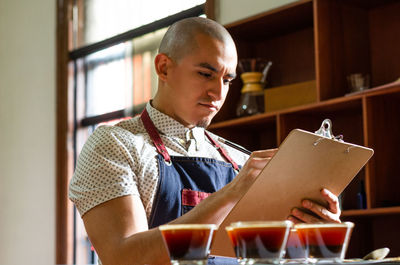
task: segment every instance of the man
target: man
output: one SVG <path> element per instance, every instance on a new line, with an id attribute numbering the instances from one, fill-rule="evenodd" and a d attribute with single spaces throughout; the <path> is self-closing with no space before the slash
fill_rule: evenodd
<path id="1" fill-rule="evenodd" d="M 229 33 L 218 23 L 204 18 L 188 18 L 180 21 L 171 26 L 163 38 L 154 64 L 159 78 L 157 94 L 140 116 L 111 127 L 101 126 L 91 135 L 80 154 L 75 173 L 70 185 L 70 198 L 76 205 L 82 217 L 88 234 L 103 264 L 162 264 L 168 262 L 168 256 L 157 226 L 164 223 L 211 223 L 220 224 L 274 154 L 275 150 L 265 150 L 253 152 L 250 157 L 216 141 L 217 137 L 204 129 L 222 106 L 229 89 L 229 84 L 236 76 L 237 53 L 235 45 Z M 326 221 L 339 222 L 340 212 L 336 196 L 323 189 L 322 194 L 329 204 L 328 209 L 304 200 L 303 205 Z M 288 214 L 294 222 L 313 222 L 321 220 L 295 209 Z M 196 206 L 186 202 L 195 197 L 204 199 Z M 238 171 L 238 164 L 243 167 Z"/>

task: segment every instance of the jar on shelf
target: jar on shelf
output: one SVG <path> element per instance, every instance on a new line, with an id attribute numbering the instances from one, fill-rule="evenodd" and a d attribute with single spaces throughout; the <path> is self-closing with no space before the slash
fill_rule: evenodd
<path id="1" fill-rule="evenodd" d="M 261 82 L 262 76 L 262 72 L 246 72 L 241 74 L 241 78 L 244 84 L 241 91 L 241 95 L 236 111 L 236 115 L 239 117 L 252 115 L 264 112 L 264 94 L 263 87 Z"/>
<path id="2" fill-rule="evenodd" d="M 248 116 L 265 112 L 264 111 L 264 86 L 266 82 L 266 77 L 272 62 L 261 59 L 244 59 L 239 61 L 239 67 L 242 71 L 241 78 L 243 82 L 243 86 L 241 90 L 241 96 L 236 109 L 236 115 L 239 117 Z"/>

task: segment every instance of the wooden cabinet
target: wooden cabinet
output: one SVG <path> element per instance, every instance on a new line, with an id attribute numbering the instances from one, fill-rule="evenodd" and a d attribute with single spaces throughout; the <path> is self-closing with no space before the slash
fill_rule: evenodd
<path id="1" fill-rule="evenodd" d="M 376 247 L 391 247 L 390 256 L 400 256 L 400 227 L 400 82 L 386 87 L 380 87 L 400 78 L 400 1 L 377 0 L 302 0 L 226 26 L 232 35 L 237 45 L 239 58 L 265 58 L 273 62 L 268 79 L 268 88 L 312 80 L 316 81 L 317 102 L 311 104 L 240 118 L 235 117 L 236 105 L 239 99 L 242 83 L 239 78 L 234 81 L 224 106 L 215 118 L 210 130 L 242 145 L 251 150 L 277 147 L 293 128 L 299 128 L 314 131 L 318 129 L 323 119 L 329 118 L 333 121 L 333 134 L 343 134 L 345 141 L 370 147 L 375 150 L 374 156 L 346 189 L 342 198 L 343 220 L 353 220 L 356 224 L 347 257 L 360 257 Z M 349 91 L 346 77 L 350 74 L 360 72 L 369 74 L 371 78 L 371 89 L 362 93 L 346 95 Z M 361 181 L 365 184 L 367 209 L 357 209 L 357 196 Z"/>

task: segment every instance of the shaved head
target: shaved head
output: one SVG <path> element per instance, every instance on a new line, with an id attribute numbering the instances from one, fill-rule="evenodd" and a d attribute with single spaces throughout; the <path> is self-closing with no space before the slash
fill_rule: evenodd
<path id="1" fill-rule="evenodd" d="M 202 34 L 218 40 L 219 41 L 226 44 L 234 44 L 234 42 L 228 31 L 220 24 L 210 19 L 199 17 L 191 17 L 179 21 L 171 25 L 162 39 L 159 49 L 159 53 L 164 53 L 172 59 L 178 61 L 187 54 L 195 51 L 198 47 L 196 40 L 197 34 Z"/>
<path id="2" fill-rule="evenodd" d="M 194 17 L 181 20 L 170 26 L 160 44 L 159 52 L 156 56 L 154 61 L 158 79 L 158 87 L 157 92 L 151 103 L 158 110 L 174 119 L 190 129 L 196 126 L 207 127 L 224 103 L 229 90 L 229 83 L 236 77 L 237 53 L 233 39 L 225 28 L 216 22 L 206 18 Z"/>

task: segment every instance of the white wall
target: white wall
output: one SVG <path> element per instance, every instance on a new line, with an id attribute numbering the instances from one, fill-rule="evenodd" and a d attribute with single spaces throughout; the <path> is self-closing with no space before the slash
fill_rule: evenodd
<path id="1" fill-rule="evenodd" d="M 0 0 L 0 264 L 55 264 L 55 62 L 56 0 Z"/>
<path id="2" fill-rule="evenodd" d="M 255 15 L 266 11 L 299 0 L 217 0 L 215 6 L 216 4 L 216 21 L 224 25 L 239 20 L 243 19 L 247 17 Z"/>

